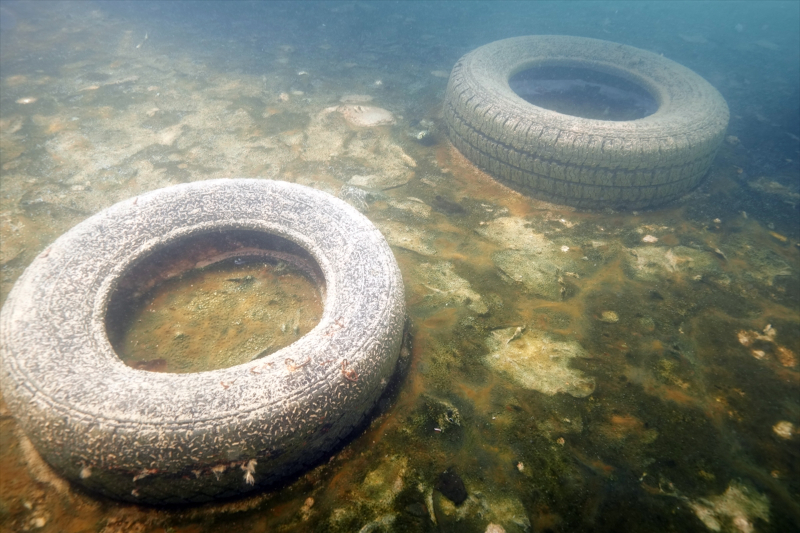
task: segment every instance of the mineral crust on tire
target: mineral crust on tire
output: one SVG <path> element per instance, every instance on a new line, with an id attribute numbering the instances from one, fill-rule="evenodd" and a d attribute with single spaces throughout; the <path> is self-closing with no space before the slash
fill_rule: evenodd
<path id="1" fill-rule="evenodd" d="M 235 496 L 274 482 L 312 463 L 344 439 L 365 417 L 394 371 L 401 345 L 405 316 L 403 283 L 397 264 L 383 236 L 363 215 L 339 199 L 310 188 L 285 182 L 237 179 L 196 182 L 154 191 L 115 205 L 87 219 L 59 238 L 29 266 L 14 286 L 0 314 L 0 384 L 6 404 L 38 451 L 57 472 L 90 490 L 121 500 L 161 505 L 190 503 Z M 290 345 L 262 359 L 220 370 L 185 374 L 165 374 L 133 369 L 123 364 L 110 345 L 104 321 L 110 297 L 122 276 L 150 254 L 188 236 L 228 230 L 245 230 L 277 235 L 298 244 L 316 261 L 324 277 L 326 297 L 322 319 L 313 330 Z"/>
<path id="2" fill-rule="evenodd" d="M 604 208 L 631 209 L 649 208 L 678 198 L 702 181 L 724 136 L 729 117 L 727 104 L 717 90 L 694 72 L 664 57 L 628 46 L 594 39 L 565 36 L 525 36 L 497 41 L 478 48 L 460 59 L 451 72 L 444 103 L 444 116 L 452 143 L 464 156 L 496 178 L 532 196 L 557 203 L 590 209 Z M 509 79 L 519 72 L 543 66 L 577 67 L 613 75 L 634 83 L 648 91 L 658 104 L 657 112 L 638 120 L 614 122 L 570 116 L 536 106 L 517 95 L 509 86 Z"/>

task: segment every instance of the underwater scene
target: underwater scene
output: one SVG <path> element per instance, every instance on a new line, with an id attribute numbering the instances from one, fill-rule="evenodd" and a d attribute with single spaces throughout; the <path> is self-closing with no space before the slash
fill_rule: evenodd
<path id="1" fill-rule="evenodd" d="M 13 299 L 12 287 L 63 233 L 113 205 L 171 185 L 230 178 L 286 181 L 340 198 L 375 225 L 391 248 L 403 280 L 406 328 L 395 367 L 353 431 L 286 477 L 266 484 L 265 457 L 194 472 L 211 480 L 234 476 L 244 492 L 188 505 L 136 504 L 137 488 L 123 503 L 86 488 L 101 467 L 80 463 L 77 483 L 66 478 L 36 451 L 50 427 L 23 427 L 7 373 L 0 400 L 0 530 L 74 533 L 351 532 L 565 533 L 570 532 L 800 532 L 800 6 L 799 2 L 145 1 L 0 1 L 0 304 Z M 109 304 L 105 335 L 122 362 L 138 372 L 184 377 L 261 360 L 294 376 L 311 370 L 311 358 L 270 361 L 270 355 L 302 339 L 326 319 L 326 264 L 298 243 L 244 233 L 204 235 L 157 252 L 125 278 Z M 555 153 L 535 152 L 532 173 L 575 182 L 574 188 L 533 190 L 517 180 L 526 162 L 498 163 L 506 153 L 529 149 L 518 135 L 500 143 L 494 122 L 471 127 L 461 115 L 482 107 L 471 96 L 447 105 L 476 87 L 471 77 L 484 79 L 486 109 L 518 95 L 502 127 L 516 132 L 517 109 L 536 108 L 552 121 L 588 120 L 600 130 L 632 131 L 677 108 L 682 136 L 714 127 L 710 140 L 657 150 L 658 167 L 679 149 L 697 158 L 670 171 L 693 173 L 685 188 L 652 187 L 633 200 L 579 184 L 595 153 L 621 153 L 620 166 L 646 148 L 580 146 L 566 155 L 576 174 L 558 175 Z M 492 51 L 467 64 L 463 56 L 496 41 L 523 36 L 567 36 L 596 39 L 641 50 L 640 73 L 663 58 L 678 64 L 661 89 L 596 61 L 571 69 L 553 59 L 594 41 L 556 39 L 538 68 L 510 68 L 507 80 L 485 74 L 502 70 L 506 57 Z M 340 384 L 357 387 L 370 378 L 351 361 L 327 361 Z M 1 356 L 11 360 L 10 332 L 0 331 Z M 159 474 L 155 468 L 130 473 L 134 483 Z M 658 174 L 630 163 L 634 179 Z M 714 88 L 700 90 L 688 68 Z M 240 390 L 232 382 L 221 381 L 219 392 Z M 349 325 L 333 320 L 326 336 Z"/>

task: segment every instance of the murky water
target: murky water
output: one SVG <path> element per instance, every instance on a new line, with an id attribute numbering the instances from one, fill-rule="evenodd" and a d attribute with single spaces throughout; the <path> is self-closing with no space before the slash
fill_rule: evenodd
<path id="1" fill-rule="evenodd" d="M 86 217 L 123 199 L 175 183 L 230 177 L 279 179 L 308 185 L 341 197 L 363 212 L 385 234 L 401 267 L 412 328 L 411 362 L 400 369 L 366 428 L 323 462 L 274 489 L 247 499 L 185 509 L 151 509 L 98 499 L 60 481 L 35 454 L 4 406 L 0 412 L 0 527 L 4 531 L 112 532 L 313 531 L 501 531 L 643 531 L 800 531 L 800 253 L 799 44 L 797 4 L 706 4 L 662 3 L 362 3 L 2 2 L 0 48 L 0 295 L 4 301 L 23 269 L 53 240 Z M 517 35 L 563 33 L 616 41 L 664 54 L 698 72 L 722 92 L 732 112 L 727 136 L 704 184 L 676 203 L 648 212 L 581 212 L 522 196 L 478 170 L 450 146 L 440 111 L 450 68 L 462 54 L 493 40 Z M 170 356 L 208 368 L 230 364 L 208 352 L 189 358 L 205 342 L 245 358 L 313 327 L 316 290 L 306 277 L 279 262 L 228 260 L 164 282 L 141 300 L 142 315 L 165 314 L 128 331 L 123 342 L 149 346 L 133 359 L 163 371 Z M 222 325 L 203 313 L 209 308 L 237 315 Z M 209 330 L 213 342 L 193 339 L 200 330 Z M 182 356 L 172 349 L 195 342 Z M 459 478 L 467 499 L 459 501 Z"/>

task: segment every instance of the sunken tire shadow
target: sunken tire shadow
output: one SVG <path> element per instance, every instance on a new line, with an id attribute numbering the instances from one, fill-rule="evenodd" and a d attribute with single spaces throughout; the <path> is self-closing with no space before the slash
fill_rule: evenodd
<path id="1" fill-rule="evenodd" d="M 504 183 L 543 200 L 589 209 L 607 208 L 624 209 L 649 208 L 678 198 L 702 181 L 724 136 L 729 117 L 727 104 L 717 90 L 694 72 L 664 57 L 628 46 L 594 39 L 565 36 L 528 36 L 506 39 L 485 45 L 460 58 L 451 72 L 444 103 L 444 115 L 452 143 L 467 158 Z M 574 67 L 602 72 L 634 83 L 649 92 L 659 105 L 656 112 L 639 120 L 615 121 L 588 119 L 559 113 L 530 104 L 511 89 L 508 79 L 524 70 L 552 66 Z"/>
<path id="2" fill-rule="evenodd" d="M 119 203 L 87 219 L 59 238 L 28 267 L 12 290 L 0 314 L 0 384 L 5 401 L 38 452 L 59 474 L 91 491 L 120 500 L 156 505 L 186 504 L 236 496 L 274 484 L 319 459 L 348 437 L 372 408 L 394 373 L 403 338 L 405 318 L 404 289 L 398 265 L 382 234 L 362 215 L 340 199 L 307 187 L 279 181 L 234 179 L 197 182 L 160 189 Z M 290 345 L 270 355 L 231 368 L 187 374 L 165 374 L 133 369 L 122 363 L 109 342 L 105 323 L 109 302 L 120 279 L 140 261 L 177 240 L 202 233 L 230 230 L 257 231 L 277 235 L 298 244 L 317 262 L 324 277 L 326 295 L 322 319 L 314 329 Z"/>

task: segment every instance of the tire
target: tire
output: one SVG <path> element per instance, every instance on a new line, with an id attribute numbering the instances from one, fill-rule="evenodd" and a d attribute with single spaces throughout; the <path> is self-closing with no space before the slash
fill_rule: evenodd
<path id="1" fill-rule="evenodd" d="M 704 177 L 724 136 L 729 117 L 727 105 L 718 91 L 694 72 L 666 58 L 628 46 L 594 39 L 565 36 L 528 36 L 506 39 L 485 45 L 462 57 L 453 68 L 445 95 L 444 116 L 452 143 L 469 160 L 506 184 L 543 200 L 584 208 L 638 209 L 652 207 L 678 198 L 697 185 Z M 658 103 L 658 111 L 641 119 L 618 122 L 589 119 L 567 115 L 532 105 L 516 94 L 509 86 L 509 77 L 536 66 L 562 66 L 586 68 L 626 79 L 648 91 Z"/>
<path id="2" fill-rule="evenodd" d="M 115 205 L 87 219 L 59 238 L 29 266 L 14 286 L 0 314 L 0 385 L 8 407 L 43 458 L 60 474 L 94 492 L 121 500 L 158 505 L 180 504 L 236 496 L 273 483 L 319 459 L 363 421 L 394 371 L 402 341 L 405 317 L 404 290 L 398 265 L 384 237 L 365 217 L 344 202 L 325 193 L 287 182 L 236 179 L 199 182 L 160 189 Z M 188 237 L 227 230 L 259 231 L 288 239 L 309 253 L 323 273 L 326 294 L 322 319 L 314 329 L 288 346 L 264 358 L 225 369 L 187 374 L 165 374 L 133 369 L 123 364 L 110 345 L 104 320 L 112 294 L 123 275 L 153 253 Z"/>

